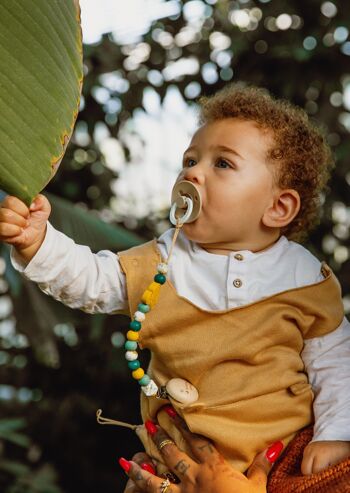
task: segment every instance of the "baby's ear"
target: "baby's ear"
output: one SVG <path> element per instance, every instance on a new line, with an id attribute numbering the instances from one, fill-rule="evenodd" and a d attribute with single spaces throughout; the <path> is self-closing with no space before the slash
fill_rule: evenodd
<path id="1" fill-rule="evenodd" d="M 273 199 L 273 201 L 266 209 L 262 218 L 263 224 L 268 227 L 279 228 L 287 226 L 297 215 L 300 209 L 300 197 L 298 192 L 293 189 L 286 189 L 277 191 Z"/>

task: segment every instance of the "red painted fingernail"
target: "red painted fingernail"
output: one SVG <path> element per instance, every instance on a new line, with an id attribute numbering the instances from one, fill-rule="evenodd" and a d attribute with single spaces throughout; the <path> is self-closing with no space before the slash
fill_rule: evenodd
<path id="1" fill-rule="evenodd" d="M 118 462 L 119 462 L 120 465 L 125 472 L 128 473 L 131 467 L 131 463 L 125 459 L 121 457 Z"/>
<path id="2" fill-rule="evenodd" d="M 266 457 L 269 462 L 272 463 L 276 461 L 283 449 L 283 443 L 280 441 L 278 441 L 276 442 L 270 446 L 266 453 Z"/>
<path id="3" fill-rule="evenodd" d="M 145 426 L 148 432 L 151 436 L 155 435 L 157 432 L 158 431 L 156 426 L 152 421 L 148 420 L 145 422 Z"/>
<path id="4" fill-rule="evenodd" d="M 174 408 L 171 406 L 169 405 L 164 407 L 165 412 L 172 418 L 174 418 L 178 415 Z"/>
<path id="5" fill-rule="evenodd" d="M 147 463 L 142 463 L 140 467 L 144 470 L 149 472 L 150 473 L 154 475 L 156 474 L 156 472 L 152 465 L 151 465 Z"/>

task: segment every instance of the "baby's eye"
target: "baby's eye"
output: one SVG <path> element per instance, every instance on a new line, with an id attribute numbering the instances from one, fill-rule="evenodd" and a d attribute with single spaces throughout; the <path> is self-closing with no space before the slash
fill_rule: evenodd
<path id="1" fill-rule="evenodd" d="M 225 169 L 226 168 L 232 168 L 232 167 L 229 163 L 222 159 L 219 159 L 217 162 L 217 167 Z"/>
<path id="2" fill-rule="evenodd" d="M 194 159 L 188 158 L 184 160 L 184 167 L 193 167 L 196 163 L 196 161 Z"/>

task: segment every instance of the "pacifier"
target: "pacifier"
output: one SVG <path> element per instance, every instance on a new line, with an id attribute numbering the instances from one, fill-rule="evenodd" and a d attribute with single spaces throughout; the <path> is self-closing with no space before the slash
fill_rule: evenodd
<path id="1" fill-rule="evenodd" d="M 196 220 L 201 212 L 202 202 L 199 191 L 193 183 L 183 179 L 175 184 L 172 191 L 171 201 L 172 205 L 170 211 L 170 221 L 175 226 L 179 223 L 183 224 L 186 223 L 190 223 Z"/>

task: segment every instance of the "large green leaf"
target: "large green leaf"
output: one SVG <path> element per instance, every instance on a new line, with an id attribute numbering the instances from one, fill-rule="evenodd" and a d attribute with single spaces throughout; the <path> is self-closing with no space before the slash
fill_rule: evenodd
<path id="1" fill-rule="evenodd" d="M 78 112 L 82 81 L 82 45 L 79 4 L 77 0 L 0 0 L 0 188 L 11 194 L 17 196 L 29 205 L 33 197 L 39 193 L 50 180 L 57 170 L 73 130 L 75 120 Z"/>

